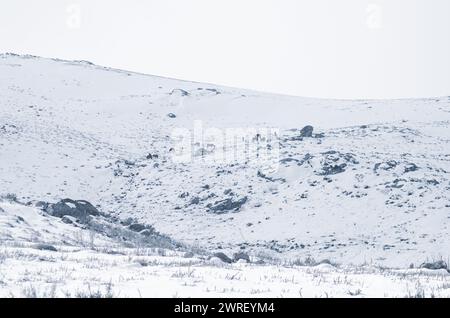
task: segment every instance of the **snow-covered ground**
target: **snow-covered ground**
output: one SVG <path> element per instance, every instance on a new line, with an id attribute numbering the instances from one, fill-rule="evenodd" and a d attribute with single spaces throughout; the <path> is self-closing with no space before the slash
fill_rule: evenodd
<path id="1" fill-rule="evenodd" d="M 74 62 L 8 54 L 0 56 L 0 195 L 14 194 L 22 204 L 38 201 L 55 203 L 64 198 L 88 200 L 103 212 L 118 220 L 131 217 L 196 250 L 232 254 L 241 250 L 257 259 L 269 259 L 278 264 L 308 259 L 327 260 L 340 265 L 339 269 L 307 267 L 278 267 L 274 265 L 238 264 L 214 267 L 205 260 L 190 259 L 196 266 L 176 265 L 187 260 L 180 258 L 167 268 L 159 264 L 167 258 L 156 257 L 155 265 L 139 267 L 134 260 L 138 257 L 136 247 L 128 246 L 123 255 L 110 255 L 88 245 L 80 251 L 71 233 L 80 229 L 58 219 L 55 234 L 43 218 L 37 218 L 37 226 L 20 228 L 33 237 L 23 246 L 16 246 L 22 234 L 10 231 L 10 221 L 1 222 L 0 238 L 11 233 L 1 258 L 0 290 L 18 294 L 23 287 L 21 273 L 32 271 L 56 271 L 55 267 L 74 269 L 66 284 L 82 288 L 83 282 L 99 277 L 112 280 L 124 294 L 136 295 L 139 279 L 146 288 L 139 289 L 143 296 L 152 295 L 152 271 L 158 271 L 161 281 L 167 282 L 167 293 L 183 295 L 202 295 L 222 289 L 226 295 L 234 296 L 231 288 L 240 289 L 239 295 L 250 295 L 252 289 L 258 290 L 260 281 L 272 291 L 260 295 L 297 295 L 303 283 L 303 295 L 344 295 L 353 288 L 344 281 L 341 288 L 316 288 L 315 275 L 326 277 L 329 282 L 349 274 L 355 282 L 365 282 L 372 287 L 354 285 L 366 295 L 408 295 L 407 289 L 416 284 L 438 290 L 445 296 L 446 275 L 425 273 L 412 269 L 403 274 L 379 268 L 417 268 L 422 262 L 449 258 L 450 212 L 450 97 L 414 100 L 330 100 L 284 96 L 157 77 L 101 67 L 82 61 Z M 268 171 L 248 160 L 229 162 L 211 160 L 219 147 L 211 141 L 204 145 L 192 143 L 193 155 L 188 162 L 177 162 L 173 157 L 178 148 L 172 133 L 183 128 L 195 132 L 196 123 L 223 132 L 231 128 L 276 129 L 277 170 Z M 61 245 L 57 252 L 35 250 L 25 246 L 40 236 L 44 237 L 41 243 Z M 270 277 L 273 271 L 295 278 L 285 286 L 289 292 L 283 292 Z M 96 258 L 115 269 L 97 275 L 87 260 Z M 271 148 L 270 142 L 255 135 L 252 141 L 259 150 Z M 222 276 L 236 272 L 244 272 L 243 279 L 231 282 Z M 301 129 L 309 124 L 314 127 L 313 135 L 301 137 Z M 105 236 L 100 242 L 109 249 L 119 242 Z M 192 277 L 175 277 L 173 273 L 193 270 Z M 74 263 L 78 255 L 80 267 L 89 269 L 78 272 Z M 206 283 L 211 276 L 217 281 L 216 287 Z M 4 210 L 23 209 L 18 205 Z M 17 272 L 6 271 L 11 265 Z"/>
<path id="2" fill-rule="evenodd" d="M 63 223 L 61 219 L 46 215 L 39 209 L 14 203 L 2 202 L 0 206 L 1 245 L 0 250 L 0 297 L 220 297 L 360 297 L 450 297 L 450 274 L 445 270 L 412 269 L 396 270 L 372 266 L 342 267 L 325 263 L 307 266 L 294 263 L 261 264 L 241 262 L 226 264 L 218 259 L 169 249 L 125 246 L 101 235 Z"/>

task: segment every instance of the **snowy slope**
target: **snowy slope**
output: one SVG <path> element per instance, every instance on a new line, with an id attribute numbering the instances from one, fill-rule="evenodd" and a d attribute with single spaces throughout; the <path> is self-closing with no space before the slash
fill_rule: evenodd
<path id="1" fill-rule="evenodd" d="M 449 257 L 450 194 L 450 98 L 380 101 L 365 100 L 351 101 L 289 97 L 145 75 L 96 66 L 86 62 L 74 62 L 5 54 L 0 57 L 0 194 L 15 193 L 21 202 L 36 200 L 55 202 L 63 198 L 84 199 L 96 204 L 102 211 L 123 218 L 132 216 L 179 241 L 214 251 L 232 252 L 242 249 L 253 255 L 281 258 L 303 258 L 327 259 L 344 264 L 371 263 L 403 267 L 433 259 Z M 193 130 L 195 120 L 201 120 L 204 127 L 273 127 L 279 129 L 280 158 L 278 171 L 268 174 L 258 173 L 258 169 L 244 162 L 229 164 L 196 160 L 186 163 L 173 162 L 170 149 L 175 145 L 170 137 L 174 129 L 183 127 Z M 210 207 L 226 199 L 244 202 L 239 211 L 212 212 Z M 311 124 L 317 136 L 299 139 L 300 129 Z"/>
<path id="2" fill-rule="evenodd" d="M 142 246 L 124 245 L 108 237 L 72 224 L 65 224 L 61 219 L 47 215 L 36 207 L 3 201 L 0 206 L 0 297 L 168 297 L 249 297 L 253 298 L 272 297 L 450 297 L 450 274 L 445 270 L 415 269 L 389 269 L 366 265 L 361 267 L 337 266 L 328 263 L 316 264 L 303 264 L 296 262 L 273 263 L 239 262 L 227 264 L 217 258 L 167 249 Z"/>

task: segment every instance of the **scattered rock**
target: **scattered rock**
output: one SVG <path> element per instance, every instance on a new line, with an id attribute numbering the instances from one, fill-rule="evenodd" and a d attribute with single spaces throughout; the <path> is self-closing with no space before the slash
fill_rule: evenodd
<path id="1" fill-rule="evenodd" d="M 300 133 L 300 137 L 312 137 L 313 131 L 314 130 L 313 126 L 308 125 L 301 129 Z"/>
<path id="2" fill-rule="evenodd" d="M 200 199 L 197 195 L 196 197 L 192 198 L 190 202 L 191 205 L 196 205 L 200 203 Z"/>
<path id="3" fill-rule="evenodd" d="M 145 229 L 139 232 L 140 234 L 145 236 L 148 237 L 152 236 L 154 233 L 154 231 L 150 229 Z"/>
<path id="4" fill-rule="evenodd" d="M 123 226 L 128 226 L 132 224 L 134 222 L 133 218 L 129 217 L 125 219 L 121 221 L 120 220 L 120 224 L 125 225 Z"/>
<path id="5" fill-rule="evenodd" d="M 287 181 L 283 178 L 273 178 L 266 175 L 260 171 L 258 169 L 257 176 L 261 178 L 262 178 L 271 182 L 274 182 L 279 181 L 283 183 Z"/>
<path id="6" fill-rule="evenodd" d="M 19 132 L 19 128 L 16 126 L 12 124 L 5 124 L 0 126 L 0 133 L 11 134 L 17 134 Z"/>
<path id="7" fill-rule="evenodd" d="M 38 244 L 34 246 L 36 247 L 35 248 L 39 250 L 53 251 L 56 252 L 57 250 L 54 246 L 47 244 Z"/>
<path id="8" fill-rule="evenodd" d="M 55 204 L 51 204 L 44 210 L 48 213 L 53 216 L 61 218 L 65 216 L 73 217 L 81 223 L 85 223 L 89 222 L 91 216 L 99 216 L 100 212 L 90 203 L 83 200 L 78 200 L 64 199 Z"/>
<path id="9" fill-rule="evenodd" d="M 219 214 L 224 213 L 226 213 L 232 211 L 236 212 L 240 210 L 243 205 L 247 202 L 248 198 L 246 196 L 234 201 L 233 198 L 228 198 L 221 201 L 217 201 L 213 204 L 208 204 L 207 206 L 211 212 Z"/>
<path id="10" fill-rule="evenodd" d="M 180 194 L 179 197 L 180 198 L 185 198 L 189 196 L 189 192 L 184 192 Z"/>
<path id="11" fill-rule="evenodd" d="M 440 261 L 430 262 L 426 262 L 420 265 L 420 268 L 435 270 L 443 269 L 448 270 L 448 265 L 442 260 L 438 260 Z"/>
<path id="12" fill-rule="evenodd" d="M 406 173 L 416 171 L 419 169 L 417 165 L 413 163 L 407 163 L 404 169 L 405 174 Z"/>
<path id="13" fill-rule="evenodd" d="M 375 164 L 373 171 L 376 173 L 379 169 L 385 170 L 386 171 L 390 170 L 394 168 L 398 165 L 398 162 L 394 160 L 388 160 L 390 161 Z"/>
<path id="14" fill-rule="evenodd" d="M 347 167 L 351 164 L 355 165 L 360 163 L 356 159 L 352 153 L 342 153 L 338 151 L 331 150 L 326 152 L 322 153 L 323 159 L 321 159 L 321 169 L 318 173 L 318 175 L 325 176 L 338 174 L 346 171 Z"/>
<path id="15" fill-rule="evenodd" d="M 250 262 L 250 258 L 249 255 L 243 252 L 238 252 L 233 255 L 233 259 L 235 263 L 236 262 L 240 260 L 243 260 L 247 262 Z"/>
<path id="16" fill-rule="evenodd" d="M 319 174 L 321 175 L 333 175 L 345 172 L 345 169 L 347 166 L 346 162 L 341 164 L 337 165 L 327 165 L 323 166 L 322 173 Z"/>
<path id="17" fill-rule="evenodd" d="M 138 223 L 134 223 L 130 225 L 129 224 L 129 229 L 135 232 L 140 232 L 146 229 L 147 227 L 145 225 Z"/>
<path id="18" fill-rule="evenodd" d="M 312 137 L 317 138 L 324 138 L 325 136 L 325 134 L 323 133 L 317 133 L 319 134 L 314 134 L 314 136 Z"/>
<path id="19" fill-rule="evenodd" d="M 62 220 L 63 223 L 70 224 L 76 223 L 76 219 L 73 217 L 66 215 L 64 215 L 61 220 Z"/>
<path id="20" fill-rule="evenodd" d="M 219 253 L 215 253 L 213 256 L 221 260 L 222 262 L 230 264 L 233 262 L 227 255 L 222 252 L 218 252 Z"/>
<path id="21" fill-rule="evenodd" d="M 217 95 L 221 94 L 219 93 L 221 92 L 216 89 L 212 88 L 206 88 L 205 90 L 215 93 Z"/>
<path id="22" fill-rule="evenodd" d="M 173 95 L 177 93 L 181 95 L 182 96 L 188 96 L 189 94 L 188 92 L 182 89 L 180 89 L 176 88 L 178 89 L 173 89 L 171 93 L 169 94 L 172 95 Z"/>
<path id="23" fill-rule="evenodd" d="M 169 113 L 167 116 L 170 118 L 176 118 L 176 115 L 173 113 Z"/>

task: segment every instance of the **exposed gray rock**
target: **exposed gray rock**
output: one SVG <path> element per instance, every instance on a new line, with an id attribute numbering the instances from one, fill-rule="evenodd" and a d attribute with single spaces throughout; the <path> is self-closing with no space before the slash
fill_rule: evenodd
<path id="1" fill-rule="evenodd" d="M 179 197 L 180 198 L 185 198 L 189 196 L 189 192 L 184 192 L 180 194 Z"/>
<path id="2" fill-rule="evenodd" d="M 132 224 L 133 224 L 134 221 L 133 218 L 129 217 L 125 219 L 121 221 L 120 220 L 120 224 L 125 225 L 123 226 L 128 226 Z"/>
<path id="3" fill-rule="evenodd" d="M 180 94 L 182 95 L 180 96 L 188 96 L 189 94 L 188 92 L 182 89 L 181 89 L 175 88 L 177 89 L 173 89 L 171 93 L 170 94 L 170 95 L 174 95 L 175 94 L 178 92 Z"/>
<path id="4" fill-rule="evenodd" d="M 139 232 L 140 234 L 148 237 L 153 235 L 154 233 L 154 231 L 150 229 L 145 229 Z"/>
<path id="5" fill-rule="evenodd" d="M 240 260 L 244 260 L 248 262 L 250 262 L 250 258 L 249 255 L 243 252 L 238 252 L 233 255 L 233 259 L 235 263 L 236 262 Z"/>
<path id="6" fill-rule="evenodd" d="M 54 246 L 47 244 L 36 244 L 35 247 L 36 249 L 41 250 L 52 251 L 56 252 L 57 250 Z"/>
<path id="7" fill-rule="evenodd" d="M 218 258 L 223 262 L 231 264 L 233 261 L 225 254 L 221 252 L 217 252 L 219 253 L 215 253 L 213 256 Z"/>
<path id="8" fill-rule="evenodd" d="M 438 260 L 440 261 L 431 262 L 427 262 L 420 265 L 420 268 L 422 268 L 434 270 L 444 269 L 448 270 L 448 265 L 442 260 Z"/>
<path id="9" fill-rule="evenodd" d="M 440 182 L 434 179 L 431 179 L 426 181 L 427 183 L 427 184 L 436 186 L 436 185 L 440 184 L 438 183 Z"/>
<path id="10" fill-rule="evenodd" d="M 190 202 L 191 205 L 196 205 L 200 203 L 200 199 L 197 195 L 196 197 L 192 198 Z"/>
<path id="11" fill-rule="evenodd" d="M 0 126 L 0 135 L 1 133 L 10 134 L 16 134 L 20 131 L 18 127 L 12 124 L 5 124 Z"/>
<path id="12" fill-rule="evenodd" d="M 321 161 L 322 169 L 318 173 L 318 175 L 325 176 L 329 175 L 333 175 L 345 172 L 348 166 L 351 164 L 355 165 L 360 163 L 356 159 L 353 154 L 349 153 L 342 153 L 338 151 L 331 150 L 323 153 L 322 152 L 323 158 Z"/>
<path id="13" fill-rule="evenodd" d="M 262 178 L 271 182 L 274 182 L 279 181 L 284 183 L 285 182 L 287 181 L 283 178 L 273 178 L 266 175 L 260 171 L 258 169 L 257 176 L 261 178 Z"/>
<path id="14" fill-rule="evenodd" d="M 130 225 L 129 224 L 129 229 L 135 232 L 140 232 L 146 229 L 146 226 L 142 224 L 138 223 L 134 223 Z"/>
<path id="15" fill-rule="evenodd" d="M 324 176 L 329 175 L 333 175 L 345 172 L 345 169 L 347 166 L 346 162 L 338 165 L 327 165 L 323 166 L 322 172 L 319 174 Z"/>
<path id="16" fill-rule="evenodd" d="M 398 165 L 398 162 L 394 160 L 388 160 L 390 161 L 375 164 L 374 168 L 374 172 L 377 172 L 379 169 L 388 171 L 394 168 Z"/>
<path id="17" fill-rule="evenodd" d="M 247 202 L 248 198 L 246 196 L 236 200 L 233 200 L 233 198 L 228 198 L 221 201 L 217 201 L 213 204 L 208 204 L 207 206 L 211 212 L 218 214 L 226 213 L 229 212 L 233 211 L 235 212 L 239 211 L 242 206 Z"/>
<path id="18" fill-rule="evenodd" d="M 317 133 L 319 134 L 314 134 L 314 136 L 312 137 L 317 138 L 324 138 L 325 136 L 325 134 L 323 133 Z"/>
<path id="19" fill-rule="evenodd" d="M 215 93 L 216 93 L 216 95 L 222 94 L 219 92 L 221 91 L 216 90 L 218 89 L 210 88 L 206 88 L 205 90 Z"/>
<path id="20" fill-rule="evenodd" d="M 64 199 L 55 204 L 49 204 L 45 210 L 48 213 L 53 216 L 61 218 L 65 216 L 70 216 L 75 218 L 81 223 L 85 223 L 89 222 L 91 216 L 99 216 L 100 212 L 90 203 L 83 200 L 78 200 Z"/>
<path id="21" fill-rule="evenodd" d="M 63 221 L 61 222 L 68 224 L 72 224 L 76 222 L 76 219 L 73 217 L 66 215 L 64 215 L 61 220 Z"/>
<path id="22" fill-rule="evenodd" d="M 419 169 L 417 165 L 413 163 L 410 163 L 406 164 L 404 171 L 405 173 L 417 171 Z"/>
<path id="23" fill-rule="evenodd" d="M 312 137 L 313 135 L 313 130 L 314 130 L 313 126 L 308 125 L 301 129 L 300 133 L 300 137 Z"/>

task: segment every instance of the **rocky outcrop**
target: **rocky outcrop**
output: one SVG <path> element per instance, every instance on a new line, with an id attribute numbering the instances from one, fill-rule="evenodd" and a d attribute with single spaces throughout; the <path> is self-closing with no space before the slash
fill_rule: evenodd
<path id="1" fill-rule="evenodd" d="M 249 255 L 243 252 L 238 252 L 233 255 L 233 258 L 234 262 L 240 261 L 241 260 L 245 261 L 249 263 L 250 262 L 250 258 Z"/>
<path id="2" fill-rule="evenodd" d="M 49 204 L 45 208 L 46 212 L 53 216 L 61 218 L 65 216 L 69 216 L 77 219 L 81 223 L 86 223 L 90 220 L 91 216 L 99 216 L 100 212 L 93 205 L 87 201 L 81 200 L 64 199 L 54 204 Z"/>
<path id="3" fill-rule="evenodd" d="M 217 201 L 213 204 L 208 204 L 207 207 L 208 208 L 210 212 L 218 214 L 226 213 L 231 212 L 238 212 L 241 208 L 247 201 L 248 200 L 247 196 L 241 198 L 236 200 L 232 198 L 228 198 L 220 201 Z"/>
<path id="4" fill-rule="evenodd" d="M 215 257 L 216 257 L 222 261 L 222 262 L 230 264 L 233 262 L 232 259 L 231 259 L 225 254 L 221 252 L 219 252 L 212 255 Z"/>
<path id="5" fill-rule="evenodd" d="M 301 129 L 300 133 L 300 137 L 312 137 L 313 135 L 313 130 L 314 130 L 313 126 L 308 125 Z"/>

